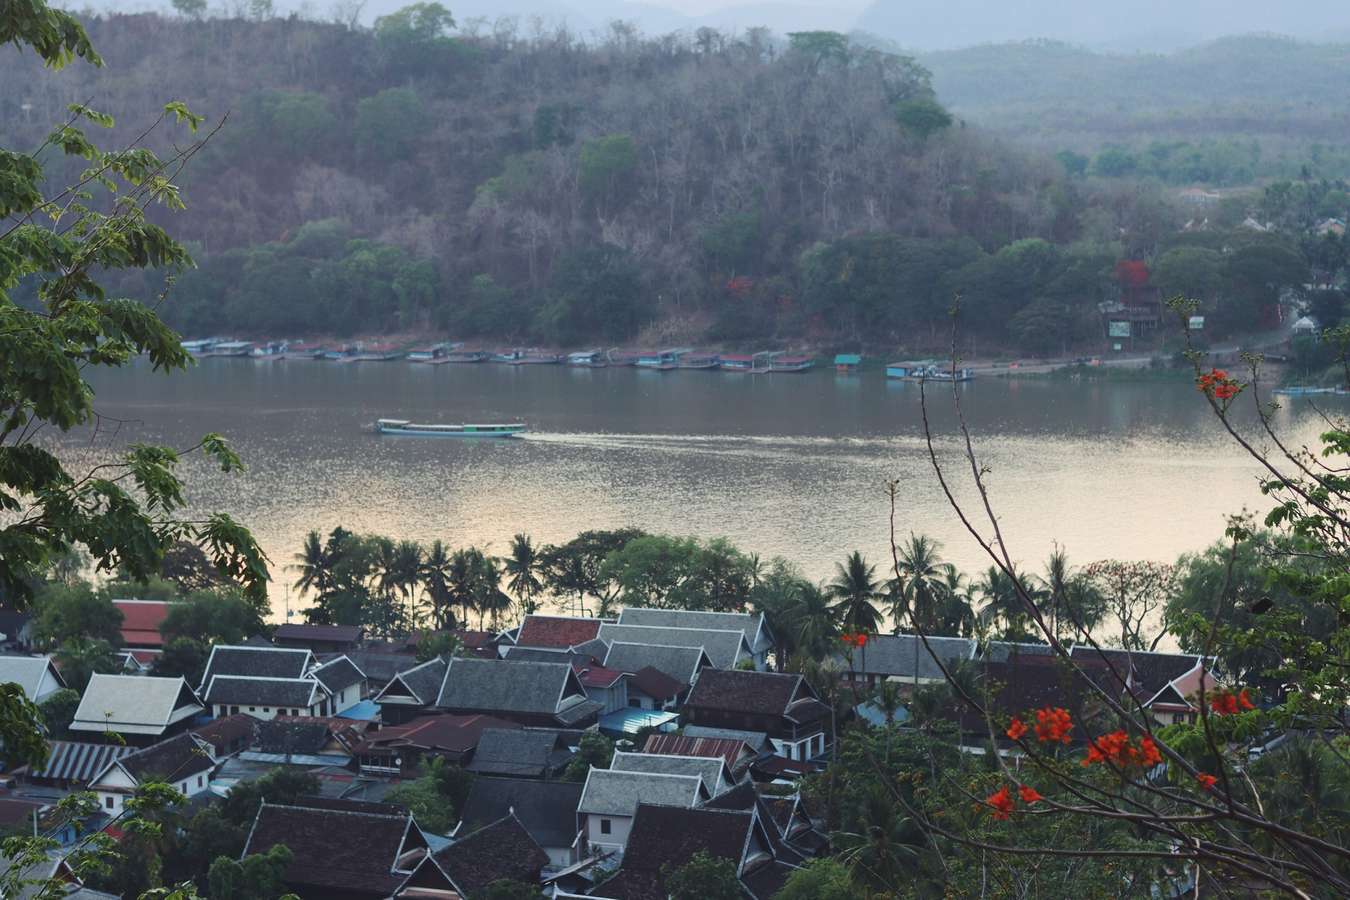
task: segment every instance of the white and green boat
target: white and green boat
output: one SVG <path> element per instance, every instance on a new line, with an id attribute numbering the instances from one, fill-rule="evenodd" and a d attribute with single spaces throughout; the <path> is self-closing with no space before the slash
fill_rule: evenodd
<path id="1" fill-rule="evenodd" d="M 520 423 L 502 424 L 427 424 L 413 423 L 407 420 L 389 419 L 378 419 L 374 425 L 378 434 L 390 435 L 477 438 L 507 438 L 521 435 L 527 430 L 525 425 Z"/>

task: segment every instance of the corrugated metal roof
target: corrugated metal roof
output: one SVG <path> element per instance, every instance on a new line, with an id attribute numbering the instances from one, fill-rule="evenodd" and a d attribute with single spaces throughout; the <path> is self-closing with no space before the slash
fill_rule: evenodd
<path id="1" fill-rule="evenodd" d="M 59 741 L 50 743 L 50 753 L 48 761 L 42 768 L 30 770 L 31 777 L 58 780 L 65 780 L 86 783 L 101 771 L 108 763 L 134 753 L 136 748 L 122 745 Z"/>

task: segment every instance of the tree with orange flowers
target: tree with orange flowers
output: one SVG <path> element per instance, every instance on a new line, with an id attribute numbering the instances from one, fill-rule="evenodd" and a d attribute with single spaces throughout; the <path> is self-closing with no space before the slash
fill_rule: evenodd
<path id="1" fill-rule="evenodd" d="M 903 810 L 929 832 L 935 851 L 957 848 L 1002 861 L 1013 871 L 1030 859 L 1051 860 L 1065 872 L 1088 858 L 1104 869 L 1136 865 L 1142 894 L 1156 891 L 1225 894 L 1271 893 L 1299 897 L 1350 896 L 1350 804 L 1330 799 L 1350 791 L 1350 608 L 1343 599 L 1350 594 L 1350 424 L 1327 414 L 1321 449 L 1312 452 L 1283 440 L 1261 381 L 1260 361 L 1251 357 L 1246 378 L 1207 364 L 1203 354 L 1192 352 L 1197 390 L 1231 438 L 1250 452 L 1263 470 L 1263 488 L 1275 503 L 1264 525 L 1285 534 L 1291 553 L 1268 560 L 1265 577 L 1309 606 L 1338 610 L 1340 625 L 1313 643 L 1269 602 L 1256 597 L 1250 604 L 1256 635 L 1240 633 L 1227 620 L 1233 562 L 1254 533 L 1246 518 L 1233 518 L 1227 531 L 1226 575 L 1211 586 L 1209 618 L 1188 624 L 1192 651 L 1209 660 L 1224 641 L 1244 646 L 1257 639 L 1276 649 L 1285 689 L 1263 698 L 1247 683 L 1218 687 L 1202 678 L 1189 701 L 1197 711 L 1197 722 L 1159 727 L 1117 657 L 1105 653 L 1092 629 L 1078 622 L 1069 630 L 1087 650 L 1071 653 L 1017 568 L 1010 539 L 995 508 L 993 484 L 963 417 L 960 390 L 952 390 L 960 464 L 974 488 L 970 505 L 929 424 L 930 388 L 920 385 L 928 455 L 938 483 L 968 533 L 1012 595 L 1003 603 L 1056 658 L 1065 693 L 1087 696 L 1101 715 L 1082 719 L 1054 704 L 1010 715 L 1000 710 L 994 694 L 965 687 L 928 648 L 964 718 L 985 721 L 989 738 L 988 773 L 979 777 L 948 776 L 947 785 L 965 799 L 964 813 L 896 790 Z M 1164 635 L 1145 631 L 1167 604 L 1179 578 L 1175 568 L 1151 563 L 1104 562 L 1085 570 L 1117 615 L 1117 644 L 1137 652 L 1156 648 Z M 1273 751 L 1296 765 L 1316 808 L 1301 811 L 1273 802 L 1287 792 L 1275 764 L 1253 764 L 1249 749 L 1285 743 Z M 1092 838 L 1081 842 L 1052 841 L 1041 825 L 1054 822 Z M 1255 431 L 1237 420 L 1238 403 L 1253 403 Z M 1193 311 L 1185 301 L 1173 301 L 1183 320 Z M 928 646 L 921 622 L 907 622 Z"/>

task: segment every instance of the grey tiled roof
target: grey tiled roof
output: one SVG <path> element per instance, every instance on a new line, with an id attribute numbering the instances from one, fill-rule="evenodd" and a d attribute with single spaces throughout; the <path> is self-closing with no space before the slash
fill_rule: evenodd
<path id="1" fill-rule="evenodd" d="M 209 704 L 217 704 L 283 707 L 309 707 L 317 700 L 318 683 L 311 679 L 289 678 L 259 678 L 220 675 L 213 678 L 207 685 L 204 699 Z"/>
<path id="2" fill-rule="evenodd" d="M 560 746 L 561 740 L 558 732 L 544 729 L 507 729 L 487 728 L 482 731 L 472 760 L 466 768 L 472 771 L 487 774 L 539 777 L 565 763 L 571 754 Z"/>
<path id="3" fill-rule="evenodd" d="M 397 687 L 396 682 L 400 683 L 413 693 L 419 703 L 424 706 L 430 706 L 436 701 L 445 675 L 447 664 L 443 659 L 437 657 L 398 673 L 385 690 Z"/>
<path id="4" fill-rule="evenodd" d="M 492 822 L 512 812 L 542 847 L 569 847 L 577 835 L 576 811 L 580 801 L 583 785 L 577 782 L 549 781 L 493 777 L 481 774 L 474 778 L 461 814 L 464 824 L 460 830 L 473 829 Z"/>
<path id="5" fill-rule="evenodd" d="M 666 755 L 615 751 L 610 766 L 610 770 L 660 774 L 693 775 L 700 777 L 708 794 L 714 796 L 726 788 L 724 773 L 725 763 L 721 757 L 701 757 Z"/>
<path id="6" fill-rule="evenodd" d="M 772 637 L 763 623 L 763 615 L 755 613 L 729 613 L 705 611 L 658 609 L 635 607 L 622 609 L 618 620 L 618 624 L 663 627 L 681 627 L 712 630 L 734 629 L 742 631 L 747 641 L 755 652 L 769 649 L 773 644 Z"/>
<path id="7" fill-rule="evenodd" d="M 751 747 L 753 751 L 760 752 L 769 744 L 767 733 L 696 725 L 690 724 L 683 729 L 685 736 L 697 738 L 730 739 L 742 741 Z"/>
<path id="8" fill-rule="evenodd" d="M 601 625 L 599 637 L 609 642 L 620 642 L 679 647 L 703 647 L 713 664 L 719 668 L 733 668 L 740 659 L 750 655 L 750 649 L 741 630 L 716 630 L 610 624 Z"/>
<path id="9" fill-rule="evenodd" d="M 364 673 L 349 659 L 344 656 L 340 656 L 314 669 L 311 674 L 331 693 L 335 694 L 347 687 L 357 684 L 365 680 Z"/>
<path id="10" fill-rule="evenodd" d="M 279 678 L 299 678 L 305 674 L 305 670 L 312 657 L 309 650 L 247 645 L 216 645 L 212 649 L 201 683 L 205 687 L 213 677 L 219 675 L 232 675 Z"/>
<path id="11" fill-rule="evenodd" d="M 685 685 L 691 684 L 701 664 L 710 664 L 711 661 L 700 647 L 651 645 L 616 641 L 610 647 L 608 655 L 602 660 L 606 667 L 629 673 L 635 673 L 648 666 L 652 667 Z"/>
<path id="12" fill-rule="evenodd" d="M 575 645 L 570 649 L 577 653 L 588 655 L 598 660 L 603 662 L 609 649 L 609 644 L 598 637 Z"/>
<path id="13" fill-rule="evenodd" d="M 884 676 L 893 675 L 904 678 L 915 678 L 937 680 L 943 679 L 942 671 L 917 635 L 871 635 L 868 639 L 864 649 L 853 652 L 852 672 Z M 972 659 L 977 643 L 972 639 L 943 637 L 930 637 L 926 640 L 933 651 L 950 667 L 956 661 Z M 850 664 L 847 658 L 836 654 L 834 663 L 847 670 Z"/>
<path id="14" fill-rule="evenodd" d="M 64 682 L 55 668 L 49 656 L 32 656 L 8 654 L 0 654 L 0 683 L 15 683 L 20 685 L 28 699 L 37 702 L 45 678 L 53 688 L 65 687 Z"/>
<path id="15" fill-rule="evenodd" d="M 584 693 L 569 664 L 463 658 L 454 658 L 449 663 L 436 705 L 451 709 L 491 712 L 504 711 L 555 715 L 565 705 L 564 696 L 575 692 L 584 697 Z"/>
<path id="16" fill-rule="evenodd" d="M 702 781 L 697 776 L 653 774 L 613 770 L 591 769 L 578 808 L 578 813 L 623 816 L 632 816 L 640 803 L 662 806 L 691 808 L 697 804 L 703 795 Z"/>

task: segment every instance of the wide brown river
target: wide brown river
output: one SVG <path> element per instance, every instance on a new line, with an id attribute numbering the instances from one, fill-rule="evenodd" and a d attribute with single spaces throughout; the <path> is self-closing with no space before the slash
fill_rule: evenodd
<path id="1" fill-rule="evenodd" d="M 747 376 L 713 371 L 648 372 L 625 368 L 512 367 L 207 359 L 189 372 L 164 377 L 143 364 L 97 376 L 97 410 L 106 417 L 99 433 L 61 436 L 62 455 L 76 468 L 100 461 L 132 441 L 188 446 L 206 431 L 223 432 L 250 466 L 243 476 L 223 476 L 196 459 L 185 465 L 193 508 L 225 510 L 251 527 L 274 563 L 273 607 L 281 613 L 293 575 L 285 570 L 307 530 L 334 527 L 504 551 L 511 534 L 524 531 L 541 543 L 563 540 L 585 529 L 634 525 L 651 531 L 728 538 L 746 550 L 793 560 L 812 578 L 828 577 L 835 563 L 856 548 L 878 564 L 888 557 L 887 479 L 901 484 L 896 528 L 939 538 L 946 558 L 973 573 L 987 564 L 940 493 L 924 446 L 919 386 L 887 380 L 876 370 L 845 378 L 823 369 L 800 375 Z M 961 387 L 961 399 L 1013 557 L 1036 569 L 1058 541 L 1079 564 L 1103 558 L 1171 560 L 1220 537 L 1226 515 L 1246 507 L 1264 512 L 1255 463 L 1224 435 L 1196 389 L 1186 382 L 982 379 Z M 367 428 L 379 416 L 438 422 L 525 421 L 531 434 L 515 441 L 379 437 Z M 950 387 L 929 386 L 929 406 L 938 452 L 966 501 L 972 499 L 969 469 L 961 458 Z M 1292 401 L 1276 417 L 1296 442 L 1315 439 L 1319 422 L 1307 402 Z"/>

